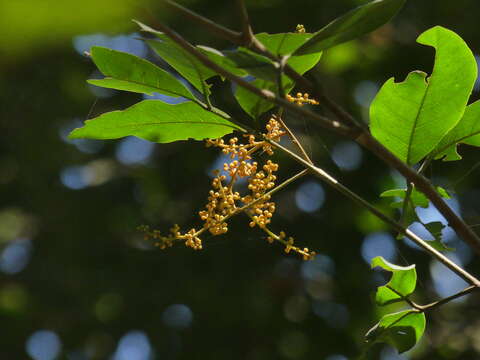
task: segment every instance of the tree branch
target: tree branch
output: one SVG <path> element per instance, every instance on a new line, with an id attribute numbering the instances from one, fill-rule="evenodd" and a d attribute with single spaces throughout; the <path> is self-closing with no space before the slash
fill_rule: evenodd
<path id="1" fill-rule="evenodd" d="M 277 96 L 270 91 L 263 89 L 259 89 L 243 79 L 227 71 L 213 62 L 195 48 L 178 34 L 165 25 L 159 23 L 159 26 L 163 32 L 188 52 L 194 56 L 206 66 L 210 68 L 226 78 L 234 82 L 260 97 L 272 102 L 289 110 L 298 114 L 319 122 L 320 125 L 339 134 L 353 139 L 388 164 L 399 171 L 408 181 L 414 183 L 416 187 L 426 195 L 448 222 L 460 237 L 465 241 L 480 255 L 480 239 L 475 233 L 461 218 L 456 215 L 453 211 L 443 200 L 429 181 L 424 177 L 399 159 L 374 138 L 369 132 L 362 128 L 356 126 L 352 127 L 347 127 L 339 122 L 334 121 L 298 106 L 295 105 Z M 349 123 L 351 116 L 342 109 L 338 107 L 344 123 Z M 287 74 L 287 67 L 284 72 Z"/>
<path id="2" fill-rule="evenodd" d="M 226 70 L 212 61 L 206 56 L 200 52 L 192 45 L 177 33 L 164 24 L 158 24 L 158 27 L 168 36 L 180 46 L 196 58 L 206 66 L 233 82 L 245 88 L 260 97 L 266 100 L 274 103 L 302 116 L 304 116 L 315 120 L 323 127 L 344 136 L 351 137 L 353 136 L 352 129 L 341 124 L 337 121 L 332 120 L 289 102 L 288 101 L 277 96 L 272 92 L 268 90 L 258 88 L 242 78 Z"/>
<path id="3" fill-rule="evenodd" d="M 192 21 L 202 26 L 212 33 L 235 44 L 242 41 L 242 33 L 233 31 L 216 23 L 211 20 L 196 13 L 171 0 L 165 0 L 165 3 L 171 7 L 185 16 Z"/>
<path id="4" fill-rule="evenodd" d="M 480 289 L 478 286 L 472 285 L 455 294 L 432 303 L 427 305 L 417 305 L 416 307 L 420 309 L 423 312 L 428 311 L 445 304 L 453 300 L 471 293 Z"/>
<path id="5" fill-rule="evenodd" d="M 337 190 L 352 200 L 358 203 L 364 207 L 377 217 L 394 228 L 394 229 L 408 238 L 421 247 L 467 282 L 480 288 L 480 280 L 479 280 L 468 272 L 456 264 L 431 246 L 425 241 L 393 219 L 386 215 L 360 196 L 343 185 L 333 177 L 322 169 L 315 166 L 309 163 L 305 160 L 281 145 L 275 142 L 267 140 L 274 146 L 282 151 L 297 162 L 300 163 L 306 168 L 310 169 L 314 175 L 318 177 Z"/>

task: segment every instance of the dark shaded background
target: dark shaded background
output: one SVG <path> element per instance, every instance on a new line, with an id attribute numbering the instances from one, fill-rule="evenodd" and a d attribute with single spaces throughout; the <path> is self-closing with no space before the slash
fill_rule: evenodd
<path id="1" fill-rule="evenodd" d="M 248 228 L 246 218 L 235 219 L 227 236 L 205 240 L 203 252 L 194 252 L 181 246 L 161 252 L 145 242 L 135 228 L 143 223 L 167 230 L 173 222 L 185 227 L 199 224 L 195 213 L 205 204 L 212 166 L 220 161 L 217 151 L 194 142 L 154 145 L 132 138 L 114 141 L 67 141 L 66 134 L 86 119 L 114 109 L 122 109 L 142 99 L 137 95 L 89 87 L 84 80 L 99 73 L 82 52 L 95 44 L 140 54 L 160 63 L 136 38 L 133 17 L 154 27 L 157 21 L 165 21 L 193 42 L 225 49 L 230 46 L 164 9 L 156 1 L 110 0 L 66 1 L 0 0 L 0 140 L 0 325 L 0 359 L 70 360 L 227 359 L 265 360 L 272 359 L 353 359 L 363 346 L 363 334 L 378 320 L 384 310 L 376 308 L 371 298 L 382 277 L 368 269 L 371 256 L 379 254 L 401 265 L 416 263 L 420 274 L 416 299 L 423 304 L 459 290 L 465 284 L 423 252 L 394 239 L 395 235 L 363 210 L 313 178 L 302 180 L 277 196 L 278 212 L 272 226 L 295 236 L 298 242 L 320 253 L 316 261 L 305 263 L 293 255 L 285 255 L 280 246 L 267 244 L 264 234 Z M 480 52 L 479 1 L 410 1 L 393 22 L 370 35 L 327 52 L 322 62 L 322 80 L 327 93 L 350 111 L 366 120 L 369 101 L 382 83 L 392 75 L 401 81 L 411 69 L 432 70 L 433 51 L 415 43 L 416 36 L 433 25 L 443 25 L 459 33 L 476 54 Z M 378 200 L 378 193 L 402 183 L 398 176 L 361 149 L 299 119 L 290 120 L 316 161 L 357 192 L 390 212 L 387 202 Z M 391 348 L 378 346 L 371 354 L 372 359 L 480 359 L 479 297 L 471 296 L 428 315 L 426 336 L 414 350 L 400 357 Z M 253 0 L 248 3 L 255 32 L 291 32 L 299 22 L 312 32 L 362 1 L 332 0 L 316 1 Z M 464 162 L 434 164 L 430 174 L 435 182 L 457 192 L 451 203 L 472 224 L 480 223 L 480 171 L 461 179 L 478 161 L 478 149 L 463 147 Z M 233 1 L 193 0 L 181 2 L 223 24 L 238 29 Z M 457 250 L 451 257 L 479 275 L 479 260 L 449 231 L 445 235 Z M 214 101 L 241 117 L 231 98 L 230 87 L 215 79 L 214 84 L 224 90 Z M 299 169 L 290 160 L 279 157 L 282 179 Z M 435 210 L 422 210 L 423 218 L 436 219 Z"/>

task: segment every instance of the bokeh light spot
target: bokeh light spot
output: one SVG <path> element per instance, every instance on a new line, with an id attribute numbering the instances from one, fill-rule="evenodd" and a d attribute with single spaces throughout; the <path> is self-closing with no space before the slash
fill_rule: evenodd
<path id="1" fill-rule="evenodd" d="M 32 248 L 32 244 L 30 240 L 26 239 L 19 239 L 9 243 L 5 249 L 2 252 L 0 256 L 0 271 L 1 271 L 7 274 L 14 274 L 18 273 L 24 269 L 27 265 L 30 259 Z"/>
<path id="2" fill-rule="evenodd" d="M 332 159 L 339 168 L 346 171 L 352 171 L 358 169 L 360 166 L 362 161 L 363 155 L 361 148 L 354 142 L 347 141 L 345 142 L 340 142 L 334 146 L 331 152 Z"/>
<path id="3" fill-rule="evenodd" d="M 430 265 L 430 273 L 432 277 L 433 281 L 434 288 L 438 295 L 443 298 L 454 294 L 460 291 L 469 285 L 457 275 L 447 268 L 447 267 L 436 260 L 433 260 Z M 461 265 L 461 262 L 457 255 L 452 253 L 448 253 L 447 256 L 454 262 Z M 454 300 L 460 302 L 465 301 L 468 296 L 464 296 Z"/>
<path id="4" fill-rule="evenodd" d="M 297 207 L 301 210 L 305 212 L 310 213 L 314 212 L 321 208 L 324 203 L 325 199 L 325 193 L 322 186 L 318 183 L 313 181 L 308 181 L 299 186 L 295 194 L 295 199 Z"/>
<path id="5" fill-rule="evenodd" d="M 147 163 L 154 150 L 154 144 L 145 140 L 135 137 L 127 137 L 120 142 L 117 146 L 116 153 L 116 157 L 122 164 L 129 165 L 143 164 Z"/>
<path id="6" fill-rule="evenodd" d="M 179 329 L 183 329 L 188 328 L 191 324 L 193 320 L 193 313 L 189 307 L 183 304 L 174 304 L 167 307 L 164 311 L 162 315 L 162 320 L 164 324 L 172 328 Z"/>
<path id="7" fill-rule="evenodd" d="M 56 358 L 59 354 L 61 349 L 61 343 L 59 338 L 57 334 L 51 331 L 47 330 L 40 330 L 35 332 L 27 339 L 26 346 L 26 350 L 29 356 L 35 360 L 52 360 Z"/>
<path id="8" fill-rule="evenodd" d="M 124 335 L 120 340 L 114 355 L 113 360 L 149 360 L 151 356 L 151 351 L 152 351 L 149 339 L 148 338 L 145 333 L 141 331 L 133 330 Z"/>
<path id="9" fill-rule="evenodd" d="M 379 89 L 378 85 L 374 82 L 366 80 L 367 81 L 362 81 L 357 84 L 354 90 L 354 98 L 356 103 L 363 107 L 368 108 L 373 100 Z"/>
<path id="10" fill-rule="evenodd" d="M 367 235 L 364 239 L 361 248 L 361 254 L 364 260 L 370 265 L 372 259 L 377 256 L 383 256 L 387 260 L 393 262 L 395 261 L 396 253 L 395 241 L 392 236 L 388 233 L 384 232 L 378 232 Z"/>

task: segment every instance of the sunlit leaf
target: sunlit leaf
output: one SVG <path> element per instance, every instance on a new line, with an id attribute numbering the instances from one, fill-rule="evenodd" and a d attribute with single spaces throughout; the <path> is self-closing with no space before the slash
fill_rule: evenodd
<path id="1" fill-rule="evenodd" d="M 372 103 L 370 110 L 370 126 L 373 136 L 403 161 L 409 164 L 415 164 L 430 153 L 450 130 L 456 125 L 463 115 L 470 94 L 477 76 L 477 68 L 474 56 L 463 40 L 456 33 L 438 26 L 425 31 L 417 40 L 420 44 L 433 46 L 436 50 L 435 64 L 432 76 L 427 79 L 426 73 L 415 71 L 410 73 L 405 81 L 397 84 L 392 78 L 385 83 Z"/>
<path id="2" fill-rule="evenodd" d="M 378 256 L 371 260 L 371 268 L 379 267 L 392 273 L 390 281 L 385 285 L 377 288 L 376 297 L 376 301 L 378 305 L 385 305 L 400 301 L 414 292 L 416 285 L 417 276 L 416 274 L 415 265 L 404 267 L 396 265 L 390 263 L 382 257 Z"/>
<path id="3" fill-rule="evenodd" d="M 177 71 L 181 75 L 187 80 L 199 91 L 205 95 L 211 94 L 205 80 L 217 74 L 213 71 L 205 66 L 197 59 L 178 45 L 167 36 L 165 34 L 139 22 L 137 22 L 142 31 L 154 34 L 158 40 L 147 40 L 147 42 L 159 56 Z"/>
<path id="4" fill-rule="evenodd" d="M 100 139 L 115 139 L 127 136 L 134 136 L 157 143 L 165 143 L 187 139 L 201 140 L 207 138 L 218 138 L 235 130 L 239 131 L 240 127 L 192 102 L 187 102 L 174 105 L 168 104 L 158 100 L 144 100 L 122 111 L 115 111 L 103 114 L 96 118 L 86 121 L 84 126 L 73 131 L 69 137 L 73 139 L 81 138 Z"/>
<path id="5" fill-rule="evenodd" d="M 426 319 L 424 314 L 413 310 L 407 310 L 396 313 L 394 313 L 383 316 L 379 322 L 366 333 L 366 341 L 371 343 L 375 342 L 380 343 L 387 343 L 393 346 L 401 353 L 411 349 L 421 338 L 424 332 L 426 325 Z"/>
<path id="6" fill-rule="evenodd" d="M 356 8 L 336 19 L 314 34 L 314 36 L 302 46 L 294 52 L 295 55 L 308 54 L 325 50 L 334 46 L 359 37 L 374 30 L 388 22 L 403 6 L 406 0 L 376 0 Z"/>
<path id="7" fill-rule="evenodd" d="M 194 98 L 190 91 L 178 80 L 174 76 L 148 61 L 133 55 L 127 53 L 101 47 L 92 47 L 91 52 L 92 59 L 98 68 L 106 77 L 102 79 L 88 80 L 89 83 L 97 86 L 146 94 L 151 95 L 155 92 L 171 96 L 177 97 L 181 96 L 192 99 Z"/>
<path id="8" fill-rule="evenodd" d="M 435 154 L 435 158 L 438 159 L 443 158 L 443 161 L 451 161 L 463 159 L 457 152 L 457 145 L 461 143 L 476 146 L 480 146 L 480 101 L 477 101 L 467 107 L 463 116 L 456 126 L 447 134 L 437 146 L 433 153 Z"/>

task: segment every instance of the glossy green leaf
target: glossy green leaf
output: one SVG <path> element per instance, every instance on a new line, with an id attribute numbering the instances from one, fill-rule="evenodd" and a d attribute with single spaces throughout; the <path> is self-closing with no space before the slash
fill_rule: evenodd
<path id="1" fill-rule="evenodd" d="M 123 52 L 97 46 L 91 48 L 91 57 L 98 68 L 106 77 L 103 79 L 96 79 L 88 80 L 89 83 L 97 86 L 146 94 L 151 95 L 155 92 L 176 97 L 194 98 L 190 91 L 172 75 L 150 62 L 136 56 Z"/>
<path id="2" fill-rule="evenodd" d="M 415 265 L 404 267 L 396 265 L 390 263 L 382 257 L 378 256 L 371 260 L 371 268 L 379 267 L 387 271 L 392 272 L 391 280 L 385 285 L 377 288 L 376 297 L 376 301 L 378 305 L 385 305 L 400 301 L 414 292 L 416 285 L 417 276 L 416 274 Z"/>
<path id="3" fill-rule="evenodd" d="M 383 86 L 372 103 L 370 109 L 370 126 L 373 136 L 398 157 L 403 161 L 409 164 L 415 164 L 430 153 L 442 139 L 461 119 L 477 76 L 477 68 L 474 56 L 463 40 L 455 33 L 442 27 L 437 26 L 428 30 L 419 36 L 417 41 L 422 44 L 431 46 L 436 49 L 435 65 L 432 75 L 427 79 L 426 73 L 415 71 L 410 73 L 405 81 L 400 83 L 395 83 L 393 78 L 388 80 Z"/>
<path id="4" fill-rule="evenodd" d="M 209 87 L 205 82 L 206 79 L 216 75 L 214 71 L 204 66 L 201 62 L 186 51 L 164 34 L 150 27 L 139 22 L 137 22 L 142 31 L 154 34 L 158 40 L 145 40 L 158 55 L 194 86 L 199 91 L 205 95 L 210 94 Z"/>
<path id="5" fill-rule="evenodd" d="M 378 323 L 366 333 L 366 342 L 387 343 L 395 347 L 399 353 L 405 352 L 415 346 L 422 336 L 426 326 L 426 319 L 424 314 L 411 310 L 406 310 L 400 312 L 384 315 Z"/>
<path id="6" fill-rule="evenodd" d="M 480 146 L 480 101 L 477 101 L 467 107 L 463 116 L 456 126 L 443 138 L 434 151 L 435 158 L 438 159 L 443 158 L 443 161 L 451 161 L 463 159 L 457 152 L 457 145 L 461 143 L 476 146 Z"/>
<path id="7" fill-rule="evenodd" d="M 115 111 L 103 114 L 96 118 L 86 121 L 84 126 L 73 130 L 68 138 L 75 139 L 79 138 L 100 139 L 115 139 L 127 136 L 135 136 L 152 142 L 163 143 L 189 139 L 200 140 L 207 138 L 218 138 L 235 130 L 241 130 L 238 126 L 220 116 L 206 110 L 193 102 L 189 102 L 173 105 L 157 100 L 144 100 L 122 111 Z"/>
<path id="8" fill-rule="evenodd" d="M 325 50 L 334 46 L 359 37 L 374 30 L 388 22 L 403 6 L 406 0 L 376 0 L 356 8 L 336 19 L 314 34 L 314 36 L 302 46 L 294 52 L 295 55 L 308 54 Z"/>
<path id="9" fill-rule="evenodd" d="M 277 55 L 286 55 L 300 46 L 313 34 L 288 33 L 278 34 L 272 34 L 262 33 L 255 35 L 269 51 Z M 235 96 L 241 107 L 245 111 L 254 118 L 258 118 L 263 113 L 273 108 L 275 105 L 253 94 L 247 90 L 239 87 L 236 92 Z M 303 74 L 314 67 L 320 60 L 322 53 L 318 52 L 314 54 L 294 56 L 289 57 L 287 64 L 300 74 Z M 251 83 L 260 89 L 266 89 L 276 93 L 278 89 L 276 82 L 260 79 L 256 79 Z M 294 87 L 294 83 L 291 79 L 284 75 L 282 78 L 284 89 L 286 93 L 290 92 Z"/>

